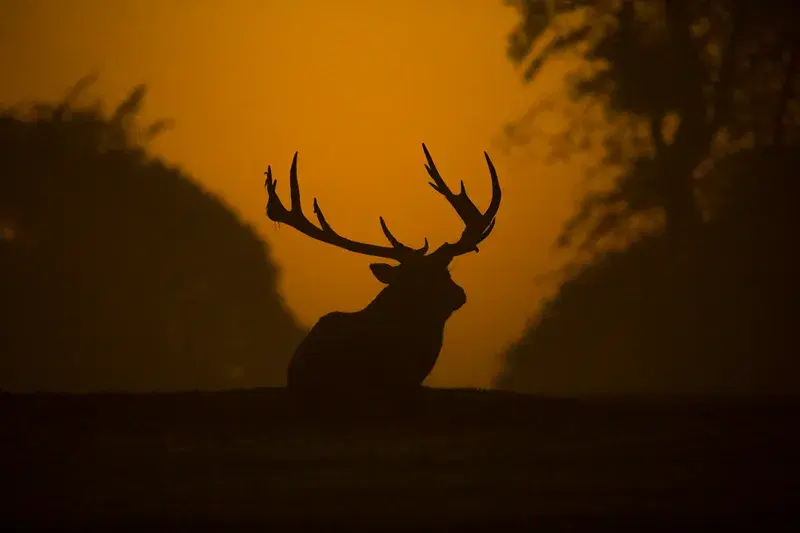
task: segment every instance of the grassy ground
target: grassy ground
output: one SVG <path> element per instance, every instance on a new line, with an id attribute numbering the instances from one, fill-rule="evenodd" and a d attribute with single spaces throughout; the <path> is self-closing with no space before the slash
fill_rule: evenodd
<path id="1" fill-rule="evenodd" d="M 757 521 L 790 518 L 800 500 L 798 400 L 696 399 L 677 402 L 653 399 L 557 400 L 490 391 L 426 390 L 414 414 L 404 418 L 344 426 L 301 423 L 290 416 L 282 389 L 229 392 L 137 395 L 0 395 L 0 470 L 10 491 L 0 501 L 0 514 L 5 522 L 34 524 L 187 522 L 209 524 L 342 521 L 394 525 L 421 523 L 508 524 L 521 520 L 564 526 L 610 524 L 642 519 L 654 524 L 702 524 L 705 520 Z"/>

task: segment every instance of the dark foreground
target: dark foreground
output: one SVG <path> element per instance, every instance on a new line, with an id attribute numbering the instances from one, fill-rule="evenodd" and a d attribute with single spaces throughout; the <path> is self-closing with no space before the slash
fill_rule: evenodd
<path id="1" fill-rule="evenodd" d="M 290 416 L 282 389 L 227 392 L 137 395 L 0 395 L 0 469 L 5 496 L 0 497 L 0 515 L 4 524 L 40 526 L 87 525 L 126 525 L 146 531 L 154 524 L 175 526 L 193 524 L 228 532 L 233 526 L 350 524 L 395 527 L 407 526 L 482 525 L 494 530 L 522 523 L 542 525 L 542 530 L 614 530 L 626 526 L 641 526 L 641 531 L 702 529 L 712 522 L 760 530 L 784 520 L 798 521 L 800 497 L 800 402 L 794 400 L 701 399 L 677 402 L 638 399 L 594 400 L 557 400 L 486 391 L 426 390 L 417 411 L 404 419 L 372 424 L 307 424 Z"/>

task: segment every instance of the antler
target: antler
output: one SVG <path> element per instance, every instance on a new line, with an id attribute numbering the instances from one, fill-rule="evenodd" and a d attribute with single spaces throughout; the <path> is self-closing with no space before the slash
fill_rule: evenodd
<path id="1" fill-rule="evenodd" d="M 460 191 L 457 195 L 451 191 L 440 175 L 427 148 L 423 142 L 422 146 L 427 160 L 426 169 L 434 183 L 428 183 L 432 188 L 441 194 L 451 205 L 465 224 L 465 228 L 459 240 L 455 243 L 445 243 L 430 255 L 439 255 L 449 259 L 472 251 L 479 252 L 477 245 L 487 238 L 495 226 L 495 217 L 498 211 L 501 199 L 501 191 L 497 174 L 488 154 L 484 153 L 491 177 L 492 185 L 492 197 L 486 212 L 482 213 L 468 197 L 463 181 L 461 181 Z"/>
<path id="2" fill-rule="evenodd" d="M 297 175 L 297 151 L 293 158 L 290 173 L 290 209 L 286 209 L 282 203 L 276 191 L 277 180 L 272 178 L 271 167 L 265 172 L 266 177 L 265 186 L 268 196 L 266 211 L 268 218 L 275 222 L 284 223 L 312 238 L 356 253 L 396 260 L 401 262 L 415 256 L 423 256 L 428 250 L 428 242 L 426 237 L 424 246 L 419 249 L 414 249 L 404 245 L 392 235 L 383 218 L 380 216 L 380 224 L 383 232 L 387 239 L 391 243 L 391 247 L 381 246 L 358 242 L 343 237 L 336 233 L 326 220 L 315 197 L 313 201 L 313 209 L 321 228 L 310 222 L 302 212 L 299 185 Z"/>

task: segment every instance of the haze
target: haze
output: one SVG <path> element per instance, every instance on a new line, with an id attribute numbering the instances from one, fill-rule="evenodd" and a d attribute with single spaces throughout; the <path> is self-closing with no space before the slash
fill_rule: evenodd
<path id="1" fill-rule="evenodd" d="M 448 323 L 443 353 L 427 384 L 438 386 L 488 386 L 500 367 L 502 350 L 519 335 L 547 289 L 534 279 L 556 265 L 551 246 L 560 225 L 573 209 L 574 187 L 588 161 L 585 156 L 561 166 L 546 166 L 541 160 L 547 149 L 541 147 L 509 152 L 501 141 L 503 128 L 543 96 L 561 93 L 562 69 L 547 69 L 534 85 L 525 87 L 505 55 L 506 38 L 516 16 L 498 0 L 319 1 L 197 0 L 191 2 L 71 0 L 4 0 L 0 5 L 0 66 L 12 75 L 0 82 L 0 104 L 61 97 L 79 78 L 96 71 L 100 77 L 87 96 L 114 106 L 137 84 L 146 83 L 149 90 L 143 119 L 173 118 L 177 127 L 156 140 L 151 149 L 190 172 L 209 189 L 219 193 L 262 233 L 282 271 L 281 290 L 294 314 L 308 327 L 327 311 L 356 310 L 367 304 L 381 288 L 366 266 L 373 260 L 315 242 L 287 227 L 276 229 L 264 215 L 263 171 L 271 164 L 283 196 L 288 198 L 288 172 L 293 152 L 299 151 L 299 173 L 306 209 L 317 196 L 329 222 L 341 233 L 355 239 L 384 243 L 377 218 L 382 214 L 396 236 L 411 246 L 420 246 L 426 236 L 433 247 L 460 234 L 460 221 L 448 205 L 428 187 L 420 142 L 426 142 L 445 180 L 454 188 L 462 178 L 478 206 L 485 209 L 491 189 L 482 151 L 490 152 L 505 190 L 496 228 L 479 252 L 454 261 L 453 276 L 467 291 L 469 301 Z M 556 115 L 540 126 L 547 132 L 562 126 Z"/>

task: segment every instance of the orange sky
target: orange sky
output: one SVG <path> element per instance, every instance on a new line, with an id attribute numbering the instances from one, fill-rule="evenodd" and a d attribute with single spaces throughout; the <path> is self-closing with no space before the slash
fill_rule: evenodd
<path id="1" fill-rule="evenodd" d="M 356 310 L 367 304 L 382 287 L 367 270 L 370 259 L 317 243 L 285 227 L 277 231 L 264 216 L 263 172 L 270 163 L 287 200 L 288 168 L 294 151 L 299 150 L 299 174 L 309 214 L 311 198 L 317 196 L 329 222 L 341 233 L 355 239 L 384 243 L 377 216 L 383 215 L 396 237 L 418 247 L 427 235 L 433 247 L 460 234 L 459 218 L 428 186 L 420 143 L 425 141 L 445 179 L 455 188 L 461 178 L 480 208 L 487 206 L 490 186 L 482 151 L 487 150 L 495 163 L 505 192 L 495 231 L 478 253 L 455 260 L 452 275 L 467 291 L 469 301 L 448 323 L 442 356 L 427 384 L 441 386 L 487 386 L 500 367 L 502 349 L 520 334 L 544 291 L 533 279 L 555 265 L 551 245 L 562 221 L 574 209 L 575 184 L 590 161 L 585 155 L 559 167 L 541 163 L 546 144 L 508 154 L 499 142 L 504 124 L 520 116 L 538 97 L 561 92 L 561 69 L 546 69 L 534 85 L 525 88 L 505 55 L 506 36 L 515 23 L 515 13 L 496 0 L 349 0 L 336 2 L 321 0 L 3 0 L 0 6 L 0 71 L 13 74 L 0 82 L 0 104 L 35 98 L 59 99 L 68 87 L 92 70 L 101 75 L 89 94 L 116 104 L 135 84 L 146 83 L 150 88 L 144 119 L 173 118 L 177 126 L 153 144 L 154 150 L 182 167 L 229 201 L 272 245 L 273 257 L 282 267 L 281 290 L 298 319 L 308 325 L 330 310 Z M 564 124 L 557 115 L 539 125 L 553 132 Z"/>

